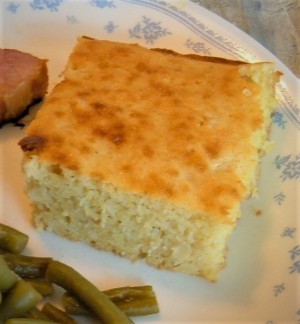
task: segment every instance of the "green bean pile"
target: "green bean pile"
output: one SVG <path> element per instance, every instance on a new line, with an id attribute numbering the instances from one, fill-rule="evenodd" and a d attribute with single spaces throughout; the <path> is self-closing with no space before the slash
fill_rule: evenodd
<path id="1" fill-rule="evenodd" d="M 37 257 L 22 255 L 29 239 L 27 235 L 11 227 L 0 223 L 0 324 L 75 324 L 76 322 L 73 316 L 91 316 L 98 319 L 100 323 L 109 324 L 122 324 L 133 323 L 129 316 L 141 316 L 157 314 L 159 310 L 156 296 L 151 286 L 121 287 L 108 290 L 102 292 L 89 281 L 74 269 L 67 265 L 48 257 Z M 59 307 L 52 304 L 46 298 L 54 294 L 55 286 L 60 286 L 65 290 Z"/>

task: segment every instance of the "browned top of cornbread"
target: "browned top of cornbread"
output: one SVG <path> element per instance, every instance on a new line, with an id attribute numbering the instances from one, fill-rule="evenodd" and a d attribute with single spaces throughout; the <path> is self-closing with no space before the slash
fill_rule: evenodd
<path id="1" fill-rule="evenodd" d="M 129 192 L 166 200 L 192 210 L 200 210 L 204 215 L 210 215 L 228 220 L 229 211 L 237 207 L 253 188 L 249 187 L 258 158 L 257 149 L 253 143 L 254 134 L 262 127 L 265 119 L 261 105 L 262 87 L 251 80 L 252 72 L 259 73 L 263 66 L 272 69 L 271 63 L 253 65 L 195 60 L 192 56 L 175 55 L 170 52 L 151 51 L 137 45 L 95 40 L 82 36 L 71 55 L 64 74 L 66 79 L 56 86 L 27 131 L 27 136 L 20 143 L 27 156 L 38 155 L 41 161 L 48 161 L 58 166 L 76 170 L 81 174 L 93 177 Z"/>

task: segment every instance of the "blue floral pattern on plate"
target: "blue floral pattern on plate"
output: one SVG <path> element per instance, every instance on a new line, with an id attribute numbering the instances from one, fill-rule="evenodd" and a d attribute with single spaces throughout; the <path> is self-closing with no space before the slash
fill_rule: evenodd
<path id="1" fill-rule="evenodd" d="M 118 26 L 119 25 L 114 24 L 114 22 L 113 21 L 109 21 L 104 27 L 105 30 L 109 33 L 113 33 Z"/>
<path id="2" fill-rule="evenodd" d="M 300 177 L 300 154 L 297 155 L 290 155 L 282 156 L 282 158 L 279 154 L 275 159 L 274 163 L 277 169 L 282 171 L 280 177 L 282 181 L 291 180 L 298 180 Z"/>
<path id="3" fill-rule="evenodd" d="M 59 6 L 65 1 L 63 0 L 33 0 L 30 4 L 33 9 L 36 10 L 43 10 L 47 8 L 48 9 L 51 11 L 58 11 Z"/>
<path id="4" fill-rule="evenodd" d="M 18 9 L 19 9 L 20 5 L 19 3 L 11 2 L 7 5 L 6 10 L 14 14 L 17 13 Z"/>
<path id="5" fill-rule="evenodd" d="M 209 55 L 207 56 L 211 55 L 210 49 L 204 42 L 194 41 L 190 40 L 192 39 L 187 39 L 187 41 L 185 43 L 186 47 L 193 50 L 193 51 L 198 54 Z"/>
<path id="6" fill-rule="evenodd" d="M 3 2 L 3 9 L 6 23 L 11 24 L 11 30 L 21 33 L 17 27 L 27 14 L 31 14 L 28 24 L 29 30 L 35 20 L 41 22 L 45 21 L 44 17 L 51 19 L 55 18 L 66 35 L 73 35 L 68 38 L 68 42 L 81 32 L 93 32 L 95 37 L 110 38 L 152 46 L 163 47 L 165 43 L 175 47 L 182 51 L 206 55 L 221 55 L 233 59 L 240 59 L 254 61 L 263 59 L 251 46 L 236 44 L 225 29 L 212 27 L 205 13 L 198 13 L 191 10 L 186 0 L 174 0 L 170 1 L 156 0 L 84 0 L 80 1 L 64 0 L 13 0 Z M 300 108 L 293 98 L 290 91 L 285 83 L 281 83 L 277 88 L 278 106 L 272 117 L 274 137 L 279 140 L 275 142 L 274 149 L 265 162 L 266 169 L 270 169 L 272 180 L 276 185 L 265 186 L 262 193 L 264 201 L 269 201 L 271 206 L 265 207 L 261 219 L 267 219 L 270 226 L 270 233 L 266 232 L 266 241 L 271 240 L 273 245 L 265 256 L 270 259 L 271 251 L 281 256 L 270 265 L 266 263 L 264 271 L 268 271 L 268 275 L 264 277 L 265 285 L 262 289 L 263 296 L 269 296 L 268 303 L 270 311 L 261 318 L 260 323 L 271 324 L 287 324 L 280 315 L 280 309 L 286 309 L 286 313 L 289 323 L 300 323 L 300 301 L 295 299 L 300 276 L 300 265 L 299 218 L 299 211 L 292 207 L 298 197 L 294 194 L 299 187 L 300 173 L 300 147 L 292 143 L 300 137 Z M 227 310 L 221 309 L 221 304 L 216 304 L 222 320 L 226 317 Z M 239 291 L 240 287 L 229 291 L 227 298 Z M 212 287 L 201 287 L 210 296 Z M 208 310 L 210 317 L 215 318 L 215 311 Z M 283 148 L 279 142 L 282 138 L 286 142 Z M 248 290 L 243 293 L 250 294 L 252 287 L 248 286 Z M 132 16 L 125 18 L 132 9 L 134 13 Z M 207 297 L 205 293 L 201 302 L 205 303 Z M 274 269 L 279 269 L 276 273 L 269 278 Z M 264 182 L 270 181 L 263 174 Z M 38 30 L 34 28 L 30 32 L 34 34 Z M 91 23 L 92 29 L 87 28 Z"/>
<path id="7" fill-rule="evenodd" d="M 133 28 L 129 29 L 129 34 L 131 38 L 142 39 L 143 39 L 148 43 L 153 44 L 158 38 L 172 34 L 167 29 L 162 27 L 160 22 L 156 22 L 151 19 L 151 18 L 144 16 L 143 16 L 141 21 L 136 24 Z"/>
<path id="8" fill-rule="evenodd" d="M 101 8 L 114 8 L 116 7 L 115 2 L 116 1 L 108 0 L 90 0 L 90 3 L 94 6 Z"/>

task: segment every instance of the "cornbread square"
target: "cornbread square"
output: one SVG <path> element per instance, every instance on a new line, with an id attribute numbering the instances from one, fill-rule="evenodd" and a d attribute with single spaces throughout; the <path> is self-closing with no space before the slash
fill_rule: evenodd
<path id="1" fill-rule="evenodd" d="M 149 50 L 138 45 L 98 40 L 83 36 L 79 38 L 64 70 L 64 80 L 55 87 L 26 131 L 26 135 L 19 143 L 24 152 L 23 168 L 26 181 L 26 190 L 33 207 L 33 219 L 37 228 L 52 231 L 71 240 L 85 242 L 101 250 L 110 251 L 133 260 L 143 260 L 151 266 L 204 277 L 210 281 L 217 281 L 219 272 L 225 266 L 227 241 L 233 230 L 240 215 L 241 203 L 256 192 L 256 185 L 261 157 L 269 145 L 268 137 L 271 121 L 271 114 L 276 104 L 274 97 L 274 85 L 278 78 L 272 63 L 249 64 L 192 55 L 183 55 L 167 50 Z"/>

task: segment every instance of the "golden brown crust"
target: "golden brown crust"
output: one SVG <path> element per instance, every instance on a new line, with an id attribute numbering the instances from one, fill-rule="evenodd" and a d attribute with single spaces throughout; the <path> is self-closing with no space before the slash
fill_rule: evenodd
<path id="1" fill-rule="evenodd" d="M 167 54 L 177 56 L 182 56 L 190 58 L 195 60 L 208 62 L 215 63 L 232 65 L 236 65 L 247 64 L 247 62 L 240 61 L 227 59 L 219 57 L 205 56 L 193 54 L 181 54 L 169 49 L 154 48 L 151 50 Z"/>
<path id="2" fill-rule="evenodd" d="M 38 136 L 26 136 L 18 142 L 18 143 L 23 151 L 24 152 L 30 152 L 39 150 L 42 148 L 45 141 L 46 140 L 42 137 Z"/>
<path id="3" fill-rule="evenodd" d="M 40 159 L 75 170 L 82 174 L 98 178 L 125 191 L 165 200 L 191 210 L 198 210 L 207 215 L 231 222 L 228 216 L 252 190 L 249 184 L 258 163 L 257 149 L 252 142 L 253 135 L 263 127 L 264 115 L 260 100 L 263 88 L 248 76 L 242 76 L 240 65 L 246 72 L 249 66 L 244 63 L 212 62 L 161 50 L 151 51 L 136 45 L 94 40 L 86 37 L 81 38 L 70 57 L 65 73 L 65 81 L 57 85 L 27 132 L 28 136 L 45 137 L 44 149 L 36 153 Z M 55 123 L 48 128 L 49 121 L 54 119 Z"/>

